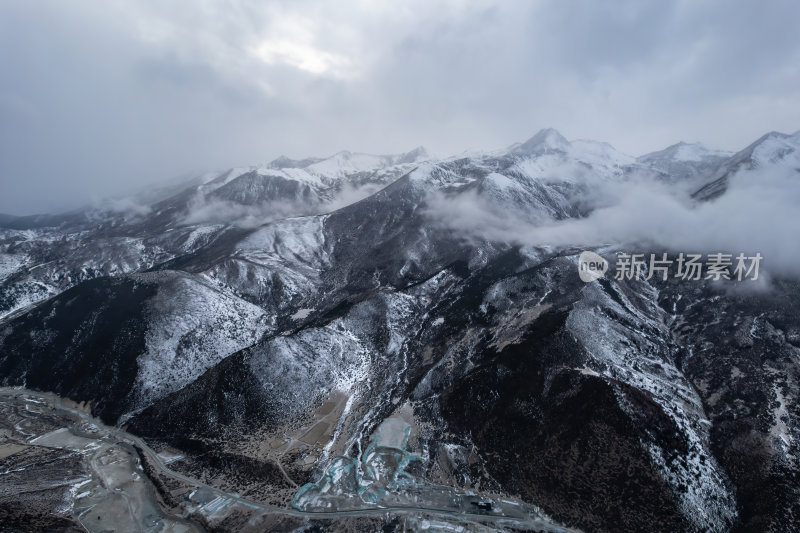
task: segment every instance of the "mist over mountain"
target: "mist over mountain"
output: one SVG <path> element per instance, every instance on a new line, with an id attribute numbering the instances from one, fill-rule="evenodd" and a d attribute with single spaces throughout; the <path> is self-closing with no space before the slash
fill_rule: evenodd
<path id="1" fill-rule="evenodd" d="M 551 128 L 507 148 L 436 158 L 421 148 L 392 156 L 342 152 L 326 158 L 289 159 L 202 175 L 176 185 L 62 214 L 0 218 L 0 383 L 3 388 L 4 481 L 28 496 L 0 498 L 0 514 L 21 530 L 41 513 L 43 521 L 88 528 L 89 509 L 111 505 L 99 449 L 132 447 L 158 500 L 141 499 L 157 510 L 159 531 L 173 523 L 225 531 L 291 530 L 301 527 L 353 531 L 464 527 L 468 530 L 551 531 L 793 531 L 798 514 L 800 301 L 800 251 L 793 226 L 800 204 L 800 134 L 769 133 L 734 154 L 683 142 L 638 158 L 622 154 L 605 142 L 567 139 Z M 45 493 L 25 488 L 41 454 L 53 449 L 72 450 L 83 473 L 62 479 Z M 579 275 L 584 250 L 597 253 L 609 271 L 586 283 Z M 700 254 L 706 269 L 695 278 L 682 274 L 678 254 Z M 737 280 L 736 254 L 762 258 L 756 270 Z M 620 275 L 625 254 L 642 254 L 642 275 Z M 716 277 L 709 265 L 712 254 L 731 254 Z M 70 411 L 44 392 L 68 399 L 89 411 Z M 661 271 L 651 258 L 672 258 Z"/>

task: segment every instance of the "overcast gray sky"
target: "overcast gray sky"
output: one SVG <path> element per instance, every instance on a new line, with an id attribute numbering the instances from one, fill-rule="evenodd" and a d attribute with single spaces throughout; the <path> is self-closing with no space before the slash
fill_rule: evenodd
<path id="1" fill-rule="evenodd" d="M 736 151 L 769 130 L 792 132 L 800 128 L 800 1 L 675 0 L 403 1 L 127 0 L 0 0 L 0 212 L 23 214 L 72 208 L 98 197 L 135 190 L 157 180 L 211 169 L 262 163 L 284 154 L 295 157 L 330 154 L 342 149 L 379 153 L 400 152 L 421 144 L 440 156 L 472 148 L 495 148 L 528 138 L 542 127 L 555 127 L 569 138 L 601 139 L 634 156 L 680 141 L 696 141 Z"/>

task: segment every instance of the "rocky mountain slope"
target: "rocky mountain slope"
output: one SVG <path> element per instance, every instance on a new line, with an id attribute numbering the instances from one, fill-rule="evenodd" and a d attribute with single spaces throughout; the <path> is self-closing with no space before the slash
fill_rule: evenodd
<path id="1" fill-rule="evenodd" d="M 800 515 L 800 412 L 797 401 L 800 376 L 800 285 L 794 273 L 764 267 L 761 282 L 680 278 L 673 264 L 666 277 L 614 279 L 619 252 L 678 254 L 657 242 L 595 242 L 588 246 L 612 265 L 604 278 L 586 284 L 578 277 L 578 258 L 587 243 L 520 238 L 521 232 L 581 220 L 613 206 L 612 191 L 650 183 L 663 187 L 691 209 L 702 210 L 727 194 L 732 182 L 770 171 L 796 173 L 800 135 L 769 134 L 735 155 L 684 143 L 634 159 L 604 143 L 567 140 L 554 130 L 543 130 L 527 141 L 504 150 L 434 160 L 420 149 L 394 157 L 339 153 L 328 159 L 278 160 L 262 168 L 235 169 L 191 182 L 158 199 L 55 217 L 0 218 L 0 383 L 56 393 L 91 406 L 92 413 L 182 457 L 172 467 L 244 496 L 302 511 L 371 509 L 437 500 L 435 494 L 478 494 L 480 509 L 511 509 L 502 497 L 536 507 L 552 523 L 588 531 L 796 531 Z M 220 517 L 213 527 L 233 527 Z M 387 517 L 386 528 L 403 526 Z"/>

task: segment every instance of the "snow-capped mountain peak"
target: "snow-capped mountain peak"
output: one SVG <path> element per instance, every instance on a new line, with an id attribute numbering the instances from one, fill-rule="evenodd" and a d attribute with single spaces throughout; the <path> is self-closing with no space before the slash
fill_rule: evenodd
<path id="1" fill-rule="evenodd" d="M 417 147 L 403 154 L 396 156 L 396 163 L 398 164 L 419 162 L 431 159 L 431 156 L 424 146 L 418 146 Z"/>
<path id="2" fill-rule="evenodd" d="M 322 158 L 307 158 L 299 160 L 292 159 L 284 155 L 282 155 L 272 161 L 267 166 L 267 168 L 277 169 L 292 168 L 305 168 L 310 165 L 318 162 L 322 160 Z"/>
<path id="3" fill-rule="evenodd" d="M 787 162 L 793 164 L 797 162 L 800 151 L 800 132 L 791 135 L 778 132 L 772 132 L 764 136 L 751 146 L 750 159 L 755 167 L 763 166 L 774 163 Z"/>
<path id="4" fill-rule="evenodd" d="M 552 128 L 544 128 L 529 139 L 513 148 L 513 153 L 521 155 L 528 154 L 537 154 L 555 151 L 565 151 L 569 149 L 570 143 L 556 130 Z"/>
<path id="5" fill-rule="evenodd" d="M 698 162 L 705 161 L 716 158 L 723 158 L 731 156 L 731 152 L 724 151 L 711 148 L 699 142 L 693 143 L 689 143 L 681 141 L 662 150 L 646 154 L 636 159 L 640 162 L 648 163 L 667 160 L 671 161 L 690 162 Z"/>
<path id="6" fill-rule="evenodd" d="M 741 172 L 747 172 L 765 168 L 782 169 L 791 171 L 800 168 L 800 131 L 790 135 L 774 131 L 764 135 L 750 145 L 723 161 L 708 181 L 693 194 L 696 199 L 709 200 L 717 197 L 726 191 L 731 177 Z"/>

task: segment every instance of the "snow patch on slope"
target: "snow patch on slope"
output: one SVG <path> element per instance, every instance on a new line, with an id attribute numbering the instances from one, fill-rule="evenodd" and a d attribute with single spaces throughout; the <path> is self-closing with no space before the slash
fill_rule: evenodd
<path id="1" fill-rule="evenodd" d="M 26 265 L 29 260 L 28 256 L 24 254 L 18 254 L 0 253 L 0 283 Z"/>
<path id="2" fill-rule="evenodd" d="M 613 281 L 607 289 L 595 281 L 582 288 L 583 298 L 576 303 L 567 320 L 567 327 L 585 348 L 592 359 L 591 370 L 611 379 L 623 381 L 647 393 L 676 424 L 682 436 L 688 441 L 689 455 L 685 463 L 670 461 L 665 457 L 665 451 L 651 442 L 642 442 L 643 447 L 647 450 L 655 467 L 659 469 L 663 478 L 673 487 L 685 486 L 687 490 L 676 490 L 676 496 L 686 516 L 694 520 L 698 528 L 716 530 L 732 521 L 736 514 L 735 502 L 727 487 L 725 476 L 709 451 L 709 434 L 703 422 L 707 419 L 701 401 L 693 387 L 673 364 L 668 353 L 663 353 L 659 346 L 669 346 L 669 339 L 659 341 L 657 337 L 665 337 L 670 334 L 664 323 L 664 312 L 652 302 L 657 301 L 657 291 L 644 282 L 640 284 L 636 303 L 631 301 Z M 620 394 L 620 407 L 629 409 L 625 400 Z"/>
<path id="3" fill-rule="evenodd" d="M 162 280 L 157 294 L 148 304 L 148 328 L 146 336 L 146 351 L 137 358 L 138 372 L 132 394 L 136 406 L 141 409 L 194 381 L 204 372 L 228 356 L 256 342 L 268 330 L 269 322 L 263 310 L 242 300 L 223 293 L 196 278 L 184 275 L 162 273 L 158 276 Z"/>

